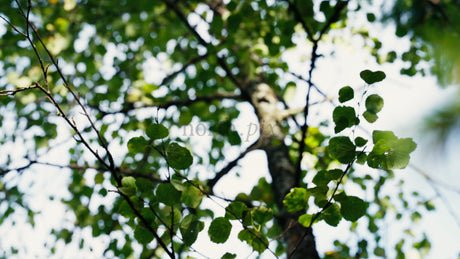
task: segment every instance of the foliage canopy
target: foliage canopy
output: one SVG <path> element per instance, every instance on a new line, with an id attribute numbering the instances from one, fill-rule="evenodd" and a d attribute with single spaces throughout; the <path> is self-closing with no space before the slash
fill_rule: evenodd
<path id="1" fill-rule="evenodd" d="M 2 155 L 0 159 L 0 224 L 20 210 L 26 211 L 31 225 L 35 225 L 36 212 L 26 198 L 27 190 L 21 189 L 13 176 L 23 177 L 28 170 L 40 174 L 39 166 L 62 168 L 69 172 L 68 196 L 61 198 L 73 217 L 72 224 L 64 224 L 50 233 L 56 238 L 48 246 L 51 254 L 59 252 L 59 242 L 79 244 L 81 250 L 93 251 L 95 245 L 80 234 L 89 229 L 94 239 L 108 240 L 100 256 L 111 258 L 174 258 L 186 255 L 206 257 L 206 252 L 195 248 L 203 232 L 215 244 L 227 243 L 232 232 L 258 254 L 275 257 L 304 258 L 346 258 L 394 255 L 403 259 L 405 249 L 412 247 L 425 254 L 430 246 L 428 239 L 406 235 L 389 247 L 384 245 L 380 228 L 385 220 L 415 219 L 430 201 L 416 194 L 409 202 L 403 191 L 403 183 L 395 187 L 398 194 L 396 198 L 380 192 L 394 177 L 394 169 L 404 169 L 417 145 L 409 138 L 399 138 L 392 132 L 371 128 L 385 103 L 377 90 L 379 83 L 387 77 L 383 71 L 364 69 L 354 77 L 363 79 L 360 85 L 338 86 L 333 93 L 339 97 L 331 100 L 314 77 L 319 60 L 335 57 L 323 45 L 339 46 L 347 33 L 360 38 L 379 63 L 393 61 L 395 52 L 382 53 L 380 39 L 370 36 L 370 32 L 353 23 L 353 16 L 365 14 L 369 22 L 377 22 L 374 14 L 364 11 L 371 1 L 171 1 L 121 1 L 63 0 L 5 1 L 0 14 L 4 25 L 1 35 L 0 108 Z M 266 153 L 268 172 L 249 191 L 230 198 L 223 196 L 222 186 L 232 187 L 238 162 L 248 154 L 258 150 Z M 344 221 L 350 222 L 350 232 L 359 238 L 350 241 L 336 240 L 334 252 L 317 251 L 312 228 L 320 221 L 330 225 L 331 231 Z M 297 49 L 304 45 L 309 54 L 301 59 L 302 72 L 298 73 L 284 54 Z M 234 126 L 238 120 L 252 115 L 256 120 L 243 129 Z M 2 247 L 4 258 L 19 253 L 18 247 Z M 314 112 L 325 108 L 331 111 L 319 120 L 312 119 Z M 358 236 L 358 224 L 369 235 L 372 239 Z M 223 258 L 237 258 L 233 250 L 219 255 Z M 373 133 L 368 135 L 363 128 L 370 128 Z M 405 12 L 401 5 L 395 12 Z"/>

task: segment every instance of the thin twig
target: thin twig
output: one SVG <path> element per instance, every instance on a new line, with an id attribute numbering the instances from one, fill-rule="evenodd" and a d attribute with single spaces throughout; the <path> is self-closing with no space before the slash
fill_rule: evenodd
<path id="1" fill-rule="evenodd" d="M 234 160 L 230 162 L 215 175 L 213 179 L 209 180 L 207 185 L 211 191 L 215 185 L 221 178 L 227 174 L 237 165 L 238 161 L 244 157 L 250 152 L 257 149 L 258 141 L 257 141 L 252 144 L 236 158 Z"/>
<path id="2" fill-rule="evenodd" d="M 421 169 L 416 166 L 412 164 L 408 165 L 418 173 L 424 177 L 424 178 L 429 184 L 433 189 L 438 197 L 442 200 L 446 207 L 446 208 L 458 226 L 460 226 L 460 218 L 456 213 L 454 209 L 444 196 L 438 186 L 438 185 L 448 189 L 457 193 L 460 193 L 459 189 L 451 185 L 438 181 L 434 179 L 428 174 Z"/>
<path id="3" fill-rule="evenodd" d="M 13 96 L 20 92 L 27 91 L 33 89 L 35 89 L 40 88 L 36 85 L 31 85 L 31 86 L 20 88 L 19 88 L 12 90 L 0 90 L 0 96 Z"/>
<path id="4" fill-rule="evenodd" d="M 137 210 L 135 206 L 131 200 L 127 195 L 120 191 L 117 191 L 118 194 L 123 197 L 135 214 L 146 228 L 154 235 L 155 239 L 159 245 L 163 248 L 170 258 L 174 259 L 176 257 L 175 256 L 174 252 L 170 251 L 167 245 L 163 242 L 161 238 L 157 233 L 152 227 L 149 221 Z"/>
<path id="5" fill-rule="evenodd" d="M 304 123 L 301 128 L 301 137 L 299 142 L 299 146 L 298 155 L 296 166 L 296 181 L 295 186 L 300 186 L 300 180 L 302 172 L 301 166 L 301 162 L 303 157 L 303 153 L 306 145 L 305 141 L 309 127 L 308 122 L 311 89 L 314 87 L 319 90 L 314 84 L 312 79 L 313 73 L 316 67 L 316 61 L 320 56 L 318 53 L 319 42 L 320 42 L 323 36 L 329 29 L 333 22 L 337 20 L 340 14 L 343 9 L 348 3 L 348 1 L 338 1 L 334 9 L 334 13 L 326 22 L 319 34 L 316 38 L 309 33 L 309 28 L 303 20 L 298 10 L 294 5 L 294 4 L 288 1 L 291 8 L 295 14 L 296 17 L 301 23 L 308 35 L 309 40 L 312 41 L 313 45 L 311 52 L 310 67 L 308 73 L 308 79 L 306 80 L 308 87 L 306 97 L 306 101 L 304 109 Z"/>
<path id="6" fill-rule="evenodd" d="M 30 22 L 29 17 L 31 6 L 31 1 L 29 0 L 27 13 L 25 13 L 18 0 L 16 0 L 19 9 L 27 24 L 26 38 L 32 47 L 41 66 L 47 88 L 44 88 L 37 83 L 35 84 L 37 88 L 41 89 L 43 93 L 47 95 L 48 98 L 58 110 L 60 114 L 72 128 L 76 133 L 78 137 L 77 141 L 83 143 L 97 159 L 100 162 L 111 172 L 119 186 L 121 183 L 121 177 L 116 174 L 115 165 L 111 152 L 109 151 L 107 143 L 95 125 L 79 97 L 71 87 L 69 83 L 63 74 L 57 61 L 52 54 L 43 41 L 35 26 Z M 100 144 L 105 151 L 109 161 L 108 163 L 99 155 L 97 151 L 93 149 L 85 139 L 82 134 L 78 129 L 76 124 L 66 115 L 60 106 L 55 100 L 50 91 L 47 78 L 47 69 L 29 33 L 29 28 L 30 28 L 44 49 L 58 73 L 68 91 L 70 92 L 74 99 L 82 110 L 85 116 L 93 129 L 96 133 Z"/>

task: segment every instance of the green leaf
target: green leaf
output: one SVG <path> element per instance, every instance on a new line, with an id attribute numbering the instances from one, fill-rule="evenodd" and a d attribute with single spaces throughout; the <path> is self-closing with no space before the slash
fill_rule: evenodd
<path id="1" fill-rule="evenodd" d="M 228 253 L 226 253 L 220 258 L 223 259 L 233 259 L 237 257 L 237 256 L 236 254 L 232 254 L 227 252 Z"/>
<path id="2" fill-rule="evenodd" d="M 305 227 L 310 227 L 310 224 L 313 217 L 313 215 L 308 214 L 304 214 L 300 216 L 298 220 L 300 224 L 301 224 Z"/>
<path id="3" fill-rule="evenodd" d="M 240 145 L 241 143 L 241 139 L 239 134 L 237 133 L 239 132 L 234 131 L 230 131 L 228 134 L 228 138 L 229 144 L 234 145 Z"/>
<path id="4" fill-rule="evenodd" d="M 285 89 L 284 88 L 283 98 L 286 103 L 287 103 L 291 102 L 294 98 L 296 94 L 296 86 L 295 82 L 291 82 L 293 81 L 287 83 Z"/>
<path id="5" fill-rule="evenodd" d="M 371 13 L 367 13 L 366 16 L 368 21 L 370 22 L 374 22 L 376 19 L 375 14 Z"/>
<path id="6" fill-rule="evenodd" d="M 156 221 L 155 221 L 157 217 L 156 216 L 154 212 L 153 212 L 151 208 L 147 207 L 143 207 L 141 211 L 141 215 L 147 220 L 152 227 L 156 228 L 157 226 Z"/>
<path id="7" fill-rule="evenodd" d="M 341 205 L 340 212 L 342 214 L 343 218 L 347 220 L 352 222 L 357 221 L 360 217 L 364 216 L 367 210 L 368 205 L 369 204 L 358 197 L 354 196 L 351 196 L 341 195 L 339 201 Z"/>
<path id="8" fill-rule="evenodd" d="M 379 112 L 380 112 L 383 107 L 384 103 L 383 98 L 376 94 L 372 94 L 366 98 L 365 105 L 366 109 L 371 113 L 376 114 Z"/>
<path id="9" fill-rule="evenodd" d="M 232 220 L 233 219 L 242 219 L 244 215 L 246 210 L 248 209 L 247 205 L 242 202 L 238 201 L 233 201 L 235 202 L 231 202 L 226 208 L 226 210 L 225 217 Z"/>
<path id="10" fill-rule="evenodd" d="M 308 204 L 309 194 L 308 196 L 307 191 L 305 188 L 295 187 L 297 188 L 292 188 L 290 192 L 286 195 L 283 201 L 284 206 L 285 206 L 287 211 L 290 212 L 295 212 L 303 210 L 305 210 L 308 208 Z"/>
<path id="11" fill-rule="evenodd" d="M 360 153 L 357 158 L 356 160 L 356 164 L 357 163 L 361 165 L 364 165 L 366 163 L 368 155 L 367 157 L 367 154 L 363 153 Z"/>
<path id="12" fill-rule="evenodd" d="M 230 234 L 232 226 L 230 222 L 227 218 L 223 217 L 218 217 L 212 221 L 208 230 L 208 234 L 212 242 L 217 243 L 222 243 L 226 242 Z"/>
<path id="13" fill-rule="evenodd" d="M 355 143 L 357 147 L 362 147 L 367 144 L 368 140 L 361 137 L 356 137 L 355 139 Z"/>
<path id="14" fill-rule="evenodd" d="M 178 122 L 179 126 L 189 125 L 193 118 L 193 113 L 187 108 L 183 108 L 180 113 Z"/>
<path id="15" fill-rule="evenodd" d="M 94 178 L 95 183 L 98 184 L 102 184 L 104 180 L 104 176 L 103 173 L 97 173 Z"/>
<path id="16" fill-rule="evenodd" d="M 174 142 L 169 145 L 168 146 L 166 150 L 167 158 L 167 160 L 169 164 L 172 168 L 180 170 L 181 169 L 186 169 L 190 167 L 190 166 L 193 162 L 193 158 L 190 153 L 190 151 L 186 148 L 181 146 L 177 143 Z"/>
<path id="17" fill-rule="evenodd" d="M 130 176 L 126 176 L 124 177 L 123 177 L 121 181 L 122 185 L 122 186 L 127 187 L 137 188 L 136 187 L 136 179 L 134 177 Z"/>
<path id="18" fill-rule="evenodd" d="M 117 207 L 117 212 L 121 215 L 127 218 L 130 218 L 135 216 L 135 215 L 132 209 L 129 205 L 127 201 L 125 200 L 123 200 L 120 204 L 118 208 Z"/>
<path id="19" fill-rule="evenodd" d="M 197 208 L 200 204 L 202 200 L 203 196 L 203 193 L 196 187 L 191 184 L 188 184 L 185 189 L 182 193 L 181 200 L 184 204 L 192 208 Z"/>
<path id="20" fill-rule="evenodd" d="M 356 148 L 355 146 L 351 141 L 349 137 L 342 136 L 336 137 L 335 137 L 329 140 L 329 152 L 332 157 L 336 159 L 340 162 L 344 164 L 347 164 L 352 162 L 355 158 L 355 152 Z"/>
<path id="21" fill-rule="evenodd" d="M 315 204 L 321 207 L 325 206 L 327 202 L 327 197 L 328 187 L 326 186 L 315 186 L 317 187 L 309 188 L 307 189 L 307 193 L 308 193 L 315 198 L 314 199 Z"/>
<path id="22" fill-rule="evenodd" d="M 147 179 L 143 178 L 137 178 L 136 181 L 136 185 L 139 191 L 142 193 L 143 197 L 149 198 L 153 198 L 156 185 L 151 181 Z"/>
<path id="23" fill-rule="evenodd" d="M 146 130 L 146 134 L 149 138 L 153 140 L 157 139 L 161 139 L 166 137 L 169 135 L 169 131 L 166 127 L 161 124 L 152 124 L 148 126 Z"/>
<path id="24" fill-rule="evenodd" d="M 353 126 L 357 124 L 357 120 L 355 111 L 353 107 L 345 106 L 339 106 L 334 109 L 333 114 L 333 120 L 336 125 L 335 129 L 335 133 L 338 133 L 345 129 L 345 128 Z"/>
<path id="25" fill-rule="evenodd" d="M 330 5 L 330 1 L 322 1 L 320 4 L 320 11 L 323 12 L 327 20 L 331 16 L 334 10 L 332 6 Z"/>
<path id="26" fill-rule="evenodd" d="M 152 232 L 148 229 L 145 227 L 141 225 L 137 225 L 134 231 L 134 236 L 137 241 L 142 244 L 147 244 L 151 242 L 153 240 L 154 236 Z"/>
<path id="27" fill-rule="evenodd" d="M 374 250 L 374 254 L 377 256 L 382 257 L 386 257 L 384 248 L 378 247 L 377 246 Z"/>
<path id="28" fill-rule="evenodd" d="M 260 253 L 261 253 L 267 249 L 268 240 L 267 240 L 266 236 L 259 232 L 257 232 L 253 229 L 243 229 L 243 230 L 239 232 L 238 237 L 241 241 L 245 241 L 246 242 L 256 251 Z"/>
<path id="29" fill-rule="evenodd" d="M 435 205 L 433 201 L 432 200 L 428 200 L 430 201 L 427 201 L 424 203 L 425 207 L 428 211 L 432 211 L 435 210 Z"/>
<path id="30" fill-rule="evenodd" d="M 338 98 L 340 103 L 343 103 L 354 98 L 354 89 L 349 86 L 344 86 L 346 87 L 342 87 L 339 91 L 339 98 Z"/>
<path id="31" fill-rule="evenodd" d="M 414 223 L 418 223 L 421 220 L 422 216 L 419 212 L 416 211 L 412 213 L 410 217 L 411 219 Z"/>
<path id="32" fill-rule="evenodd" d="M 144 137 L 140 136 L 141 137 L 134 137 L 129 140 L 127 146 L 130 153 L 135 154 L 139 153 L 143 153 L 146 148 L 148 144 L 148 142 Z"/>
<path id="33" fill-rule="evenodd" d="M 158 187 L 156 191 L 156 196 L 158 200 L 158 201 L 170 206 L 180 203 L 181 197 L 181 192 L 176 189 L 175 189 L 173 185 L 169 183 L 161 183 Z"/>
<path id="34" fill-rule="evenodd" d="M 196 241 L 199 233 L 200 232 L 204 229 L 204 223 L 195 219 L 197 217 L 196 216 L 192 214 L 188 214 L 190 215 L 185 216 L 183 220 L 181 221 L 180 226 L 179 228 L 181 233 L 182 239 L 185 245 L 190 246 Z"/>
<path id="35" fill-rule="evenodd" d="M 410 158 L 410 153 L 414 151 L 417 145 L 411 138 L 400 139 L 395 136 L 393 132 L 389 131 L 373 131 L 373 137 L 374 145 L 373 149 L 369 154 L 367 160 L 369 166 L 374 168 L 393 169 L 400 169 L 404 168 L 408 165 Z"/>
<path id="36" fill-rule="evenodd" d="M 342 216 L 340 213 L 340 209 L 338 205 L 334 203 L 324 211 L 323 212 L 320 216 L 321 219 L 324 219 L 325 222 L 331 226 L 332 226 L 336 227 L 339 223 L 342 218 Z"/>
<path id="37" fill-rule="evenodd" d="M 123 177 L 121 182 L 122 184 L 122 186 L 118 188 L 121 192 L 128 196 L 132 196 L 136 194 L 137 188 L 136 183 L 135 185 L 136 179 L 133 177 L 129 176 L 127 177 Z"/>
<path id="38" fill-rule="evenodd" d="M 413 247 L 420 250 L 421 249 L 423 249 L 427 251 L 431 248 L 431 244 L 429 240 L 427 238 L 425 234 L 424 235 L 423 239 L 419 242 L 413 244 Z"/>
<path id="39" fill-rule="evenodd" d="M 376 71 L 364 70 L 360 72 L 360 76 L 368 85 L 384 80 L 386 76 L 384 72 L 382 71 Z"/>
<path id="40" fill-rule="evenodd" d="M 255 222 L 261 225 L 273 219 L 273 214 L 271 210 L 267 208 L 263 207 L 258 207 L 260 208 L 256 208 L 252 211 L 253 213 L 253 218 Z"/>
<path id="41" fill-rule="evenodd" d="M 332 170 L 327 170 L 329 171 L 323 170 L 319 171 L 315 176 L 312 181 L 312 182 L 318 186 L 326 186 L 330 181 L 339 179 L 343 173 L 343 171 L 339 169 L 334 169 Z"/>
<path id="42" fill-rule="evenodd" d="M 378 119 L 378 115 L 377 115 L 374 113 L 367 111 L 366 110 L 363 114 L 363 116 L 369 123 L 373 123 Z"/>

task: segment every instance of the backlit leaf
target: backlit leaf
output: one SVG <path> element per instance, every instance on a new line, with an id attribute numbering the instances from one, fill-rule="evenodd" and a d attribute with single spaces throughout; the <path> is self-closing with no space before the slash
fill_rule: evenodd
<path id="1" fill-rule="evenodd" d="M 188 149 L 179 145 L 179 144 L 174 142 L 169 145 L 168 146 L 166 152 L 167 156 L 167 160 L 170 166 L 175 169 L 186 169 L 190 167 L 190 166 L 193 162 L 193 158 L 190 153 Z"/>
<path id="2" fill-rule="evenodd" d="M 181 233 L 184 244 L 189 246 L 193 244 L 197 239 L 199 233 L 204 227 L 204 223 L 200 221 L 196 220 L 196 216 L 192 214 L 188 214 L 190 215 L 185 216 L 183 220 L 181 221 L 180 226 L 179 228 Z"/>
<path id="3" fill-rule="evenodd" d="M 201 202 L 203 195 L 202 191 L 198 189 L 198 188 L 191 184 L 189 184 L 182 193 L 181 200 L 184 204 L 192 208 L 197 208 Z"/>
<path id="4" fill-rule="evenodd" d="M 378 115 L 377 115 L 374 113 L 367 111 L 366 110 L 363 114 L 363 116 L 369 123 L 373 123 L 378 119 Z"/>
<path id="5" fill-rule="evenodd" d="M 368 205 L 368 203 L 359 198 L 355 196 L 350 196 L 342 195 L 340 200 L 339 201 L 341 205 L 340 210 L 340 212 L 344 219 L 348 220 L 353 222 L 356 221 L 366 213 Z"/>
<path id="6" fill-rule="evenodd" d="M 340 177 L 343 173 L 343 171 L 339 169 L 334 169 L 332 170 L 322 170 L 317 173 L 313 179 L 312 182 L 318 186 L 326 186 L 330 181 L 339 179 Z"/>
<path id="7" fill-rule="evenodd" d="M 386 76 L 384 72 L 382 71 L 376 71 L 364 70 L 360 72 L 360 76 L 368 85 L 384 80 Z"/>
<path id="8" fill-rule="evenodd" d="M 347 164 L 353 161 L 355 157 L 355 151 L 356 147 L 351 141 L 348 137 L 342 136 L 338 136 L 340 137 L 335 137 L 329 140 L 329 152 L 332 157 L 336 159 L 340 162 L 344 164 Z"/>
<path id="9" fill-rule="evenodd" d="M 365 105 L 366 109 L 371 113 L 376 114 L 379 112 L 380 112 L 383 107 L 384 103 L 383 98 L 376 94 L 372 94 L 366 98 Z"/>
<path id="10" fill-rule="evenodd" d="M 308 201 L 309 195 L 307 194 L 307 190 L 304 188 L 292 188 L 290 192 L 286 195 L 283 201 L 284 206 L 285 206 L 287 211 L 291 212 L 295 212 L 303 210 L 306 210 L 308 206 Z"/>
<path id="11" fill-rule="evenodd" d="M 158 187 L 156 191 L 156 196 L 158 200 L 159 201 L 167 205 L 171 206 L 180 202 L 181 194 L 181 192 L 175 189 L 173 185 L 169 183 L 163 183 L 158 186 Z"/>
<path id="12" fill-rule="evenodd" d="M 368 140 L 361 137 L 356 137 L 355 139 L 355 143 L 357 147 L 362 147 L 367 144 Z"/>
<path id="13" fill-rule="evenodd" d="M 406 138 L 400 139 L 395 136 L 393 132 L 389 131 L 373 131 L 373 137 L 374 145 L 373 149 L 369 154 L 367 160 L 369 166 L 374 168 L 393 169 L 400 169 L 404 168 L 408 165 L 410 158 L 410 153 L 414 151 L 417 145 L 411 138 Z"/>
<path id="14" fill-rule="evenodd" d="M 169 135 L 169 131 L 166 127 L 161 124 L 152 124 L 148 126 L 146 130 L 146 134 L 149 138 L 153 140 L 156 139 L 161 139 L 166 137 Z"/>
<path id="15" fill-rule="evenodd" d="M 309 214 L 304 214 L 300 216 L 298 220 L 300 224 L 301 224 L 305 227 L 310 227 L 310 224 L 313 217 L 313 215 Z"/>
<path id="16" fill-rule="evenodd" d="M 134 231 L 134 236 L 137 241 L 142 244 L 147 244 L 151 242 L 153 240 L 154 236 L 152 232 L 148 229 L 145 227 L 141 225 L 137 225 Z"/>
<path id="17" fill-rule="evenodd" d="M 242 202 L 238 201 L 233 201 L 235 202 L 231 202 L 226 208 L 226 210 L 225 217 L 229 219 L 242 219 L 246 210 L 248 209 L 247 205 Z"/>
<path id="18" fill-rule="evenodd" d="M 324 219 L 325 222 L 330 225 L 336 227 L 339 223 L 342 218 L 342 215 L 341 215 L 339 206 L 336 204 L 334 203 L 330 205 L 320 216 L 321 219 Z"/>
<path id="19" fill-rule="evenodd" d="M 353 126 L 357 123 L 357 120 L 355 111 L 353 107 L 345 106 L 339 106 L 334 109 L 333 114 L 333 120 L 336 125 L 335 129 L 335 133 L 338 133 L 345 129 L 345 128 Z"/>
<path id="20" fill-rule="evenodd" d="M 223 217 L 218 217 L 211 222 L 208 232 L 208 234 L 212 242 L 217 243 L 222 243 L 226 242 L 230 234 L 232 226 L 228 219 Z"/>
<path id="21" fill-rule="evenodd" d="M 338 98 L 340 103 L 343 103 L 354 98 L 354 89 L 349 86 L 344 86 L 346 87 L 342 87 L 339 91 L 339 98 Z"/>
<path id="22" fill-rule="evenodd" d="M 266 250 L 268 242 L 266 236 L 259 232 L 259 233 L 252 229 L 243 229 L 243 230 L 239 232 L 238 237 L 241 241 L 245 241 L 246 242 L 256 251 L 260 253 L 261 253 Z"/>
<path id="23" fill-rule="evenodd" d="M 132 154 L 143 153 L 146 148 L 148 144 L 148 142 L 144 137 L 140 136 L 141 137 L 134 137 L 129 140 L 127 145 L 128 147 L 129 152 L 134 153 Z"/>

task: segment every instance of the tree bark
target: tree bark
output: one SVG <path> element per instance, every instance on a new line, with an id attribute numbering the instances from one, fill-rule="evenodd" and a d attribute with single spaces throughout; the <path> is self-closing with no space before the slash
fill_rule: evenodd
<path id="1" fill-rule="evenodd" d="M 288 249 L 288 253 L 292 259 L 319 258 L 316 248 L 314 237 L 311 228 L 306 228 L 298 222 L 298 214 L 289 213 L 284 209 L 283 202 L 284 197 L 295 185 L 298 182 L 295 165 L 289 155 L 289 150 L 284 141 L 285 137 L 282 126 L 282 122 L 284 118 L 283 111 L 278 108 L 278 99 L 270 86 L 264 83 L 252 82 L 247 87 L 244 92 L 253 106 L 257 115 L 259 121 L 260 139 L 259 137 L 258 147 L 265 151 L 267 157 L 269 172 L 272 179 L 272 188 L 275 200 L 280 212 L 277 218 L 278 223 L 281 225 L 284 231 L 283 238 L 287 245 Z"/>

